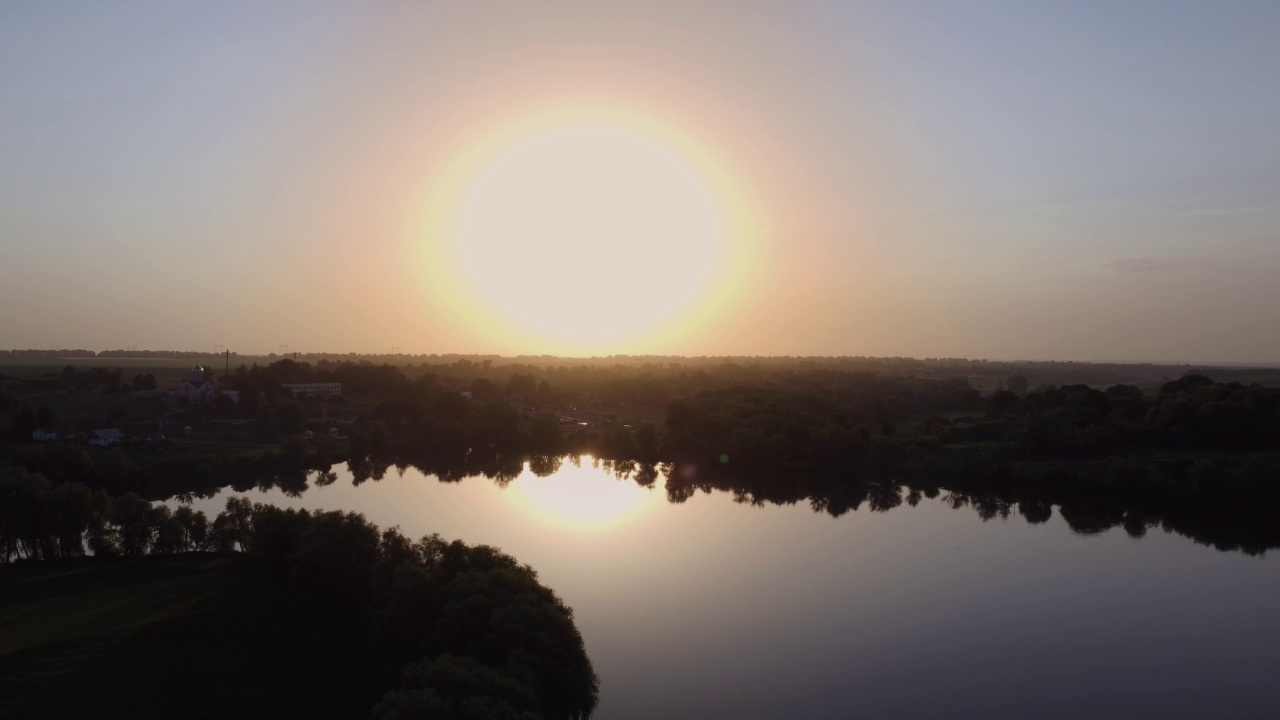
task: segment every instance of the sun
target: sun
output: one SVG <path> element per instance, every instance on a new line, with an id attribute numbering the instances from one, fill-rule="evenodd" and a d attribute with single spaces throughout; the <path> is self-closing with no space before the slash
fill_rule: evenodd
<path id="1" fill-rule="evenodd" d="M 642 487 L 633 481 L 613 478 L 595 467 L 591 456 L 582 456 L 577 464 L 566 463 L 555 473 L 546 477 L 537 477 L 528 468 L 506 488 L 515 506 L 542 522 L 565 530 L 594 531 L 621 526 L 639 519 L 665 502 L 665 495 L 660 491 Z"/>
<path id="2" fill-rule="evenodd" d="M 465 172 L 458 173 L 437 236 L 440 263 L 451 272 L 446 290 L 455 294 L 452 303 L 493 333 L 522 339 L 547 351 L 622 351 L 680 330 L 726 288 L 736 255 L 733 211 L 708 164 L 680 140 L 649 126 L 612 117 L 561 116 L 499 134 L 467 159 Z"/>

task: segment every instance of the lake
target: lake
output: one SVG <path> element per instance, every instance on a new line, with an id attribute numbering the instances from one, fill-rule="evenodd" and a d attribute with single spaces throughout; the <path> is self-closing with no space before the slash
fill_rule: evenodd
<path id="1" fill-rule="evenodd" d="M 446 483 L 412 469 L 356 485 L 347 469 L 335 467 L 338 481 L 291 497 L 277 490 L 246 493 L 252 500 L 284 507 L 359 511 L 382 527 L 397 525 L 411 538 L 431 533 L 501 548 L 531 566 L 571 606 L 602 684 L 598 718 L 988 718 L 1181 717 L 1275 718 L 1280 715 L 1280 570 L 1276 556 L 1222 552 L 1157 529 L 1136 540 L 1118 528 L 1090 536 L 1074 533 L 1057 513 L 1047 523 L 1031 525 L 1016 514 L 984 521 L 971 508 L 954 509 L 940 497 L 878 513 L 863 508 L 837 517 L 816 513 L 806 504 L 753 506 L 726 492 L 697 493 L 683 503 L 669 503 L 661 475 L 650 489 L 601 469 L 588 458 L 541 478 L 528 471 L 504 484 L 478 476 Z M 229 491 L 194 504 L 212 518 L 221 510 Z"/>

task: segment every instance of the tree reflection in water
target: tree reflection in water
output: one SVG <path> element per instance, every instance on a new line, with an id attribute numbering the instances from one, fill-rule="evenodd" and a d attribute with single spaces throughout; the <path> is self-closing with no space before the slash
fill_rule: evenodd
<path id="1" fill-rule="evenodd" d="M 1185 492 L 1122 493 L 1064 482 L 1014 481 L 1007 479 L 909 477 L 904 479 L 838 476 L 804 472 L 736 473 L 722 466 L 704 467 L 689 463 L 650 463 L 631 460 L 617 461 L 572 455 L 531 455 L 472 452 L 445 459 L 399 459 L 395 467 L 401 475 L 409 466 L 446 484 L 481 475 L 504 488 L 527 470 L 539 478 L 554 476 L 567 464 L 579 468 L 584 461 L 617 479 L 633 481 L 642 488 L 657 488 L 660 477 L 668 503 L 685 503 L 699 493 L 728 492 L 736 503 L 752 506 L 807 504 L 814 512 L 839 517 L 855 511 L 886 512 L 905 505 L 915 508 L 924 498 L 936 499 L 954 510 L 972 509 L 984 522 L 1018 515 L 1029 524 L 1048 523 L 1056 511 L 1074 532 L 1087 536 L 1120 527 L 1132 538 L 1142 538 L 1150 528 L 1160 528 L 1222 551 L 1237 551 L 1256 556 L 1280 545 L 1280 526 L 1269 503 L 1249 502 L 1229 495 Z M 257 486 L 277 486 L 293 497 L 306 490 L 309 479 L 322 488 L 336 481 L 337 475 L 330 470 L 279 474 L 257 479 Z M 355 485 L 383 479 L 391 463 L 371 455 L 348 463 Z"/>

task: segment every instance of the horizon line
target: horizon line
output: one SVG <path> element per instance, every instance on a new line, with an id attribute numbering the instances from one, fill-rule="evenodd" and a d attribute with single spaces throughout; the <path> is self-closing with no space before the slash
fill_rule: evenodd
<path id="1" fill-rule="evenodd" d="M 274 358 L 344 356 L 367 357 L 442 358 L 446 357 L 515 360 L 538 358 L 581 361 L 619 359 L 664 359 L 705 360 L 759 359 L 772 360 L 891 360 L 928 362 L 957 361 L 977 363 L 998 363 L 1120 365 L 1182 367 L 1208 367 L 1265 369 L 1272 368 L 1280 370 L 1280 361 L 1087 359 L 1077 360 L 1046 358 L 992 358 L 953 356 L 867 355 L 845 354 L 828 355 L 814 354 L 709 354 L 695 355 L 644 353 L 619 353 L 596 355 L 516 354 L 469 352 L 346 351 L 262 351 L 238 352 L 230 349 L 206 350 L 116 348 L 100 350 L 85 348 L 0 348 L 0 355 L 26 354 L 48 357 L 63 357 L 68 360 L 105 358 L 101 353 L 112 353 L 111 357 L 122 359 L 156 359 L 155 355 L 167 355 L 221 357 L 227 353 L 236 358 Z M 87 352 L 94 355 L 55 355 L 55 353 Z M 136 353 L 136 355 L 122 355 L 118 353 Z"/>

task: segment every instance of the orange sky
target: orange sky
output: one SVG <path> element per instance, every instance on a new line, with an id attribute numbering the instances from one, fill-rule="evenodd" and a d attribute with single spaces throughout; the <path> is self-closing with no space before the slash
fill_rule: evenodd
<path id="1" fill-rule="evenodd" d="M 315 2 L 302 14 L 284 4 L 62 10 L 37 6 L 0 9 L 1 75 L 10 101 L 0 114 L 0 243 L 0 347 L 160 348 L 390 352 L 829 354 L 1280 362 L 1280 335 L 1268 332 L 1280 303 L 1280 156 L 1273 129 L 1280 115 L 1274 11 L 1114 8 L 1093 12 L 1002 4 L 656 3 L 477 3 L 367 8 Z M 540 142 L 531 126 L 550 116 L 568 137 L 591 138 L 584 125 L 632 138 L 565 145 L 542 169 L 510 160 Z M 582 213 L 538 214 L 569 192 L 593 198 Z M 507 175 L 488 196 L 474 188 L 495 167 Z M 474 233 L 458 231 L 459 208 L 470 202 Z M 529 185 L 529 209 L 514 177 Z"/>

